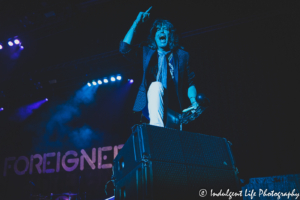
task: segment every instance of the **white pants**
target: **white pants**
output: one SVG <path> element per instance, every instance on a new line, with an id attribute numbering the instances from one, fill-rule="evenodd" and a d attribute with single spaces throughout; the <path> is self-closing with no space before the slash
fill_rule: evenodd
<path id="1" fill-rule="evenodd" d="M 163 123 L 164 113 L 164 104 L 163 100 L 164 92 L 164 88 L 161 82 L 152 82 L 150 86 L 149 87 L 147 94 L 148 104 L 148 109 L 150 121 L 150 125 L 158 126 L 160 127 L 164 127 L 164 121 Z"/>

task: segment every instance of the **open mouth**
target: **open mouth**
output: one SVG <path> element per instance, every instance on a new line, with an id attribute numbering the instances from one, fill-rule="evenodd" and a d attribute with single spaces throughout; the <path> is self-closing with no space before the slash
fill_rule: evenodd
<path id="1" fill-rule="evenodd" d="M 163 43 L 167 42 L 166 41 L 166 36 L 165 35 L 161 35 L 159 38 L 159 40 Z"/>

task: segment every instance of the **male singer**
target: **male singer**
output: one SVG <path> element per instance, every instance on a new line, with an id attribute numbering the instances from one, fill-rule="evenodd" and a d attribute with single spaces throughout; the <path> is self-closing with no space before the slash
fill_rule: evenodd
<path id="1" fill-rule="evenodd" d="M 120 52 L 127 58 L 143 65 L 143 79 L 139 89 L 133 110 L 136 111 L 143 111 L 143 113 L 149 113 L 150 125 L 165 127 L 175 128 L 179 129 L 178 114 L 181 113 L 184 105 L 184 99 L 183 95 L 187 94 L 188 97 L 194 109 L 195 109 L 199 106 L 196 100 L 197 91 L 194 83 L 195 73 L 191 71 L 189 53 L 183 50 L 183 49 L 178 43 L 178 36 L 173 25 L 167 20 L 158 19 L 153 24 L 148 37 L 148 45 L 137 48 L 131 45 L 132 40 L 138 26 L 149 18 L 150 14 L 149 12 L 152 7 L 151 7 L 145 12 L 140 12 L 123 40 L 120 44 Z"/>

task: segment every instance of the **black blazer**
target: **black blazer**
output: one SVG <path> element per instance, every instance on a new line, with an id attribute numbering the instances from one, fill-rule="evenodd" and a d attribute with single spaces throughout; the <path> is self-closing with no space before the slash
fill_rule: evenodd
<path id="1" fill-rule="evenodd" d="M 151 58 L 156 51 L 147 46 L 143 46 L 141 45 L 137 47 L 133 46 L 121 41 L 119 51 L 128 59 L 133 62 L 143 64 L 143 79 L 139 89 L 133 109 L 135 111 L 142 111 L 147 104 L 147 93 L 146 89 L 147 87 L 146 74 L 149 63 Z M 181 110 L 182 110 L 184 105 L 183 99 L 184 91 L 187 96 L 187 90 L 190 86 L 194 85 L 194 79 L 195 75 L 190 68 L 190 64 L 189 53 L 181 49 L 177 49 L 171 53 L 173 53 L 174 65 L 175 85 L 178 98 Z"/>

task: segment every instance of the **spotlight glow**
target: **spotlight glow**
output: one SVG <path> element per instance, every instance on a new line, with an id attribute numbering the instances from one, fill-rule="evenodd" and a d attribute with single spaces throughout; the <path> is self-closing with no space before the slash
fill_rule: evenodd
<path id="1" fill-rule="evenodd" d="M 20 46 L 21 49 L 24 49 L 24 46 Z"/>
<path id="2" fill-rule="evenodd" d="M 2 47 L 4 46 L 0 45 L 0 50 L 4 48 Z"/>
<path id="3" fill-rule="evenodd" d="M 0 108 L 0 111 L 3 111 L 4 109 L 5 108 Z"/>
<path id="4" fill-rule="evenodd" d="M 46 98 L 45 101 L 48 101 L 48 98 Z"/>
<path id="5" fill-rule="evenodd" d="M 92 83 L 93 85 L 97 85 L 97 84 L 94 80 Z"/>
<path id="6" fill-rule="evenodd" d="M 117 80 L 121 80 L 122 77 L 118 75 L 117 78 Z"/>
<path id="7" fill-rule="evenodd" d="M 100 80 L 98 80 L 98 84 L 101 85 L 102 83 L 102 81 Z"/>
<path id="8" fill-rule="evenodd" d="M 15 38 L 14 42 L 16 45 L 20 44 L 20 40 L 16 39 Z"/>
<path id="9" fill-rule="evenodd" d="M 91 83 L 88 82 L 87 84 L 90 88 L 91 87 Z"/>
<path id="10" fill-rule="evenodd" d="M 9 46 L 13 46 L 13 42 L 11 41 L 9 41 L 8 44 Z"/>
<path id="11" fill-rule="evenodd" d="M 132 83 L 135 81 L 133 79 L 129 79 L 129 82 Z"/>
<path id="12" fill-rule="evenodd" d="M 105 77 L 104 82 L 104 83 L 108 83 L 108 81 Z"/>
<path id="13" fill-rule="evenodd" d="M 111 77 L 111 81 L 114 82 L 116 80 L 115 77 Z"/>

